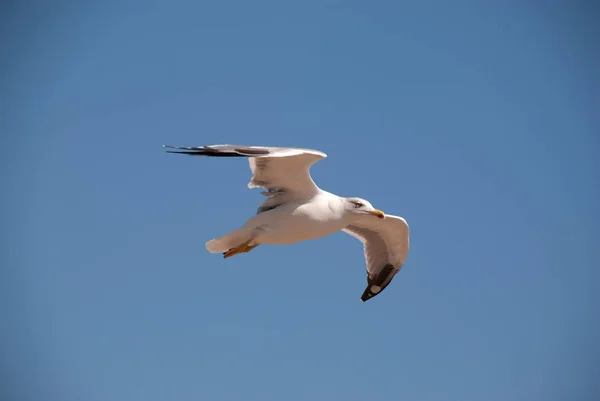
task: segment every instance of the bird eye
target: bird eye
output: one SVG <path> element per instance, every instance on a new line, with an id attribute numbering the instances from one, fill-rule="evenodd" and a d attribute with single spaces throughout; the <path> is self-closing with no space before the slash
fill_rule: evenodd
<path id="1" fill-rule="evenodd" d="M 359 208 L 363 206 L 363 204 L 359 202 L 353 202 L 355 207 L 355 208 Z"/>

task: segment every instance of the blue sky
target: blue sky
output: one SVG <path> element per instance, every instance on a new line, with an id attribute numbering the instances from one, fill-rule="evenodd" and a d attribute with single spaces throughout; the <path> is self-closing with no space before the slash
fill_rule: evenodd
<path id="1" fill-rule="evenodd" d="M 6 326 L 0 332 L 4 375 L 13 383 L 2 391 L 23 399 L 108 401 L 275 400 L 545 401 L 599 399 L 598 294 L 600 104 L 598 8 L 584 2 L 456 2 L 258 1 L 98 2 L 96 6 L 63 2 L 57 9 L 43 2 L 8 6 L 3 14 L 0 130 L 2 145 L 2 306 Z M 261 195 L 245 188 L 250 176 L 246 160 L 186 158 L 163 153 L 162 144 L 182 145 L 229 143 L 315 148 L 330 155 L 312 169 L 319 186 L 343 196 L 362 196 L 386 212 L 403 216 L 410 223 L 412 247 L 404 267 L 384 293 L 364 304 L 359 300 L 366 283 L 362 244 L 345 233 L 284 247 L 260 247 L 250 253 L 225 260 L 204 250 L 204 243 L 239 226 L 254 213 Z"/>

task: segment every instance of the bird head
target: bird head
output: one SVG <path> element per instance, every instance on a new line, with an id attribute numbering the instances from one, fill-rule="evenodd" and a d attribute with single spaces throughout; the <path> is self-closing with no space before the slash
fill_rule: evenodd
<path id="1" fill-rule="evenodd" d="M 351 198 L 345 198 L 345 212 L 349 213 L 361 215 L 368 215 L 376 217 L 382 219 L 385 217 L 385 213 L 382 211 L 374 208 L 371 203 L 364 199 L 360 198 L 353 197 Z"/>

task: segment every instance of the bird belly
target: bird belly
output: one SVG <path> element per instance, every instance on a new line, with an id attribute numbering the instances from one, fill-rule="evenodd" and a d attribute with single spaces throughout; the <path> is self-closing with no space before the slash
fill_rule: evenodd
<path id="1" fill-rule="evenodd" d="M 282 227 L 265 227 L 260 230 L 254 242 L 262 244 L 279 245 L 289 244 L 324 237 L 332 234 L 340 229 L 335 229 L 324 226 L 317 226 L 313 227 L 305 226 L 303 227 L 296 227 L 293 229 Z"/>
<path id="2" fill-rule="evenodd" d="M 264 213 L 262 218 L 263 222 L 258 228 L 255 242 L 262 244 L 281 245 L 287 244 L 324 237 L 332 234 L 344 228 L 346 224 L 340 219 L 329 214 L 325 215 L 316 214 L 311 210 L 300 205 L 295 207 L 291 210 L 288 206 L 281 209 L 277 208 Z"/>
<path id="3" fill-rule="evenodd" d="M 283 225 L 268 226 L 260 228 L 254 242 L 262 244 L 281 245 L 294 243 L 324 237 L 341 230 L 341 228 L 325 224 L 317 224 L 311 225 L 307 224 L 305 225 L 298 225 L 293 227 L 286 227 Z"/>

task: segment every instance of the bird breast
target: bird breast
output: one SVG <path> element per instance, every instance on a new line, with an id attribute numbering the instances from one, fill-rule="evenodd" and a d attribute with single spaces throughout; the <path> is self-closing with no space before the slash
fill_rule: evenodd
<path id="1" fill-rule="evenodd" d="M 260 232 L 256 239 L 260 244 L 287 244 L 324 237 L 339 231 L 346 226 L 342 211 L 335 207 L 330 207 L 327 199 L 314 199 L 310 202 L 302 201 L 292 202 L 285 204 L 256 216 L 260 227 Z"/>

